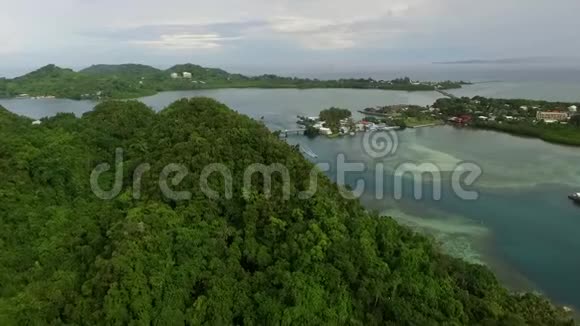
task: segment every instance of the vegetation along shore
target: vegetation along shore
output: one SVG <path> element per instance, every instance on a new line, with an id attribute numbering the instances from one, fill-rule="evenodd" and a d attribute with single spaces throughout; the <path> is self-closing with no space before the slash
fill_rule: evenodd
<path id="1" fill-rule="evenodd" d="M 23 76 L 11 79 L 0 78 L 0 97 L 51 97 L 75 99 L 97 99 L 95 100 L 134 98 L 151 95 L 164 91 L 231 88 L 295 88 L 300 89 L 323 88 L 341 88 L 416 91 L 428 91 L 460 88 L 468 82 L 460 81 L 429 82 L 423 81 L 414 81 L 407 77 L 390 80 L 354 79 L 325 80 L 279 76 L 270 74 L 253 76 L 232 73 L 216 68 L 208 68 L 192 64 L 180 64 L 164 70 L 145 65 L 133 64 L 124 64 L 120 65 L 95 65 L 77 72 L 70 69 L 61 68 L 54 65 L 48 65 Z"/>
<path id="2" fill-rule="evenodd" d="M 539 138 L 546 141 L 565 145 L 580 146 L 580 114 L 578 114 L 579 103 L 554 102 L 520 99 L 494 99 L 477 96 L 472 98 L 444 98 L 437 100 L 433 106 L 435 112 L 448 122 L 458 125 L 506 132 L 516 135 Z"/>
<path id="3" fill-rule="evenodd" d="M 354 121 L 351 117 L 351 110 L 332 108 L 322 111 L 318 117 L 300 117 L 298 123 L 305 126 L 305 134 L 311 136 L 320 134 L 330 136 L 345 135 L 353 132 L 378 130 L 395 127 L 400 129 L 421 127 L 438 125 L 446 123 L 461 127 L 468 127 L 506 132 L 515 135 L 538 138 L 549 142 L 580 147 L 580 116 L 577 103 L 554 102 L 518 99 L 493 99 L 478 96 L 471 98 L 440 98 L 432 105 L 427 106 L 407 105 L 395 105 L 367 108 L 357 111 L 365 116 L 361 121 Z"/>

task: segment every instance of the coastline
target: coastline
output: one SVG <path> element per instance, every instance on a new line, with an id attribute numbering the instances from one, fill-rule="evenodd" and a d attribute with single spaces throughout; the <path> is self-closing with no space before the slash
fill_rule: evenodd
<path id="1" fill-rule="evenodd" d="M 475 125 L 469 127 L 480 130 L 488 130 L 492 131 L 505 133 L 514 136 L 525 138 L 538 139 L 548 143 L 560 145 L 567 146 L 574 148 L 580 148 L 580 142 L 573 139 L 569 139 L 544 135 L 540 129 L 533 131 L 538 134 L 535 134 L 524 131 L 520 131 L 516 129 L 511 129 L 511 128 L 499 125 Z"/>
<path id="2" fill-rule="evenodd" d="M 417 88 L 417 89 L 402 87 L 385 88 L 377 87 L 338 87 L 334 86 L 328 87 L 321 86 L 303 87 L 295 85 L 273 85 L 269 86 L 239 85 L 217 85 L 213 86 L 209 85 L 201 87 L 184 89 L 165 89 L 158 91 L 145 92 L 138 94 L 134 94 L 127 96 L 118 96 L 102 98 L 95 98 L 89 97 L 85 98 L 67 97 L 54 96 L 46 97 L 38 97 L 38 99 L 65 99 L 77 101 L 89 100 L 94 101 L 119 100 L 132 100 L 155 95 L 166 92 L 183 91 L 223 90 L 226 89 L 262 89 L 266 90 L 271 89 L 288 89 L 303 90 L 326 89 L 340 89 L 363 90 L 393 91 L 413 93 L 426 92 L 438 92 L 438 89 L 427 89 Z M 12 100 L 21 99 L 37 99 L 36 96 L 23 97 L 18 95 L 8 97 L 4 97 L 0 96 L 0 99 L 8 99 Z M 463 87 L 457 87 L 455 88 L 447 88 L 450 89 L 460 89 Z M 378 114 L 376 116 L 384 116 Z"/>

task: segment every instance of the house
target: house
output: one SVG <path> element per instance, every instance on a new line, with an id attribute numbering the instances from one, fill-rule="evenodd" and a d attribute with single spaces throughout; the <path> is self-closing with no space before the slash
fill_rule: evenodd
<path id="1" fill-rule="evenodd" d="M 35 120 L 37 121 L 33 121 L 32 124 L 33 125 L 40 125 L 42 122 L 39 120 Z"/>
<path id="2" fill-rule="evenodd" d="M 189 72 L 183 72 L 182 74 L 183 78 L 188 78 L 188 79 L 192 78 L 192 74 Z"/>
<path id="3" fill-rule="evenodd" d="M 478 116 L 478 119 L 485 121 L 489 120 L 489 118 L 485 116 Z"/>
<path id="4" fill-rule="evenodd" d="M 539 120 L 543 120 L 547 123 L 552 120 L 555 121 L 566 121 L 568 118 L 568 114 L 567 112 L 555 111 L 538 111 L 536 115 L 536 119 Z"/>
<path id="5" fill-rule="evenodd" d="M 471 116 L 467 115 L 462 115 L 458 117 L 453 117 L 447 120 L 450 122 L 460 124 L 465 124 L 471 122 L 472 118 Z"/>
<path id="6" fill-rule="evenodd" d="M 524 111 L 528 111 L 528 107 L 526 106 L 521 106 L 520 109 Z"/>
<path id="7" fill-rule="evenodd" d="M 577 112 L 577 106 L 575 105 L 571 105 L 573 106 L 568 107 L 569 112 L 573 112 L 573 113 Z"/>
<path id="8" fill-rule="evenodd" d="M 323 127 L 319 129 L 320 134 L 325 135 L 332 135 L 332 132 L 330 128 Z"/>
<path id="9" fill-rule="evenodd" d="M 471 122 L 472 118 L 472 116 L 468 115 L 463 115 L 459 117 L 460 121 L 458 122 L 463 123 L 467 123 Z"/>
<path id="10" fill-rule="evenodd" d="M 171 75 L 170 75 L 172 79 L 176 79 L 180 77 L 179 76 L 178 74 L 174 72 L 175 73 L 171 73 Z"/>

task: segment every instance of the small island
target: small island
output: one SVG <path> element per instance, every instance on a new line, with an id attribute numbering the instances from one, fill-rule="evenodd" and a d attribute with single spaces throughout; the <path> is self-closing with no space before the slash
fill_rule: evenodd
<path id="1" fill-rule="evenodd" d="M 366 117 L 356 122 L 352 117 L 352 112 L 347 109 L 332 107 L 320 112 L 319 116 L 315 117 L 305 117 L 299 116 L 297 123 L 304 127 L 304 135 L 310 137 L 315 137 L 319 135 L 323 135 L 332 138 L 349 135 L 352 136 L 359 132 L 363 132 L 381 130 L 387 130 L 404 129 L 406 126 L 397 120 L 379 119 L 375 117 Z"/>
<path id="2" fill-rule="evenodd" d="M 95 100 L 135 98 L 152 95 L 165 91 L 197 90 L 231 88 L 284 88 L 303 89 L 326 88 L 369 89 L 407 91 L 441 91 L 459 88 L 470 83 L 462 81 L 445 81 L 439 82 L 415 81 L 407 77 L 390 80 L 377 80 L 369 78 L 326 80 L 292 77 L 284 77 L 271 74 L 256 76 L 248 76 L 229 72 L 216 68 L 208 68 L 193 64 L 182 64 L 163 70 L 149 66 L 136 64 L 124 64 L 120 65 L 95 65 L 79 71 L 48 65 L 23 76 L 11 79 L 0 78 L 0 97 L 7 98 L 65 98 L 78 100 L 85 99 Z"/>
<path id="3" fill-rule="evenodd" d="M 402 128 L 417 128 L 438 125 L 443 123 L 441 116 L 435 113 L 435 109 L 431 106 L 406 105 L 403 104 L 399 105 L 382 106 L 361 110 L 358 112 L 367 116 L 373 117 L 380 122 L 393 124 L 401 127 Z"/>

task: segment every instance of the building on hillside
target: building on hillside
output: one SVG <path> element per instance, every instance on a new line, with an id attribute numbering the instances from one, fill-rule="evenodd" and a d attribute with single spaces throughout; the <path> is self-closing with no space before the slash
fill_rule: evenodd
<path id="1" fill-rule="evenodd" d="M 568 107 L 569 112 L 571 112 L 576 113 L 577 111 L 577 106 L 575 105 L 571 105 L 573 106 Z"/>
<path id="2" fill-rule="evenodd" d="M 537 120 L 552 121 L 564 121 L 568 120 L 568 114 L 567 112 L 555 111 L 538 111 L 536 117 Z"/>
<path id="3" fill-rule="evenodd" d="M 176 79 L 180 76 L 178 74 L 174 72 L 175 73 L 171 73 L 171 78 Z"/>
<path id="4" fill-rule="evenodd" d="M 192 74 L 189 72 L 183 72 L 182 76 L 184 77 L 182 78 L 190 78 L 188 79 L 192 78 Z"/>
<path id="5" fill-rule="evenodd" d="M 36 120 L 32 122 L 32 125 L 40 125 L 42 122 L 40 120 Z"/>

